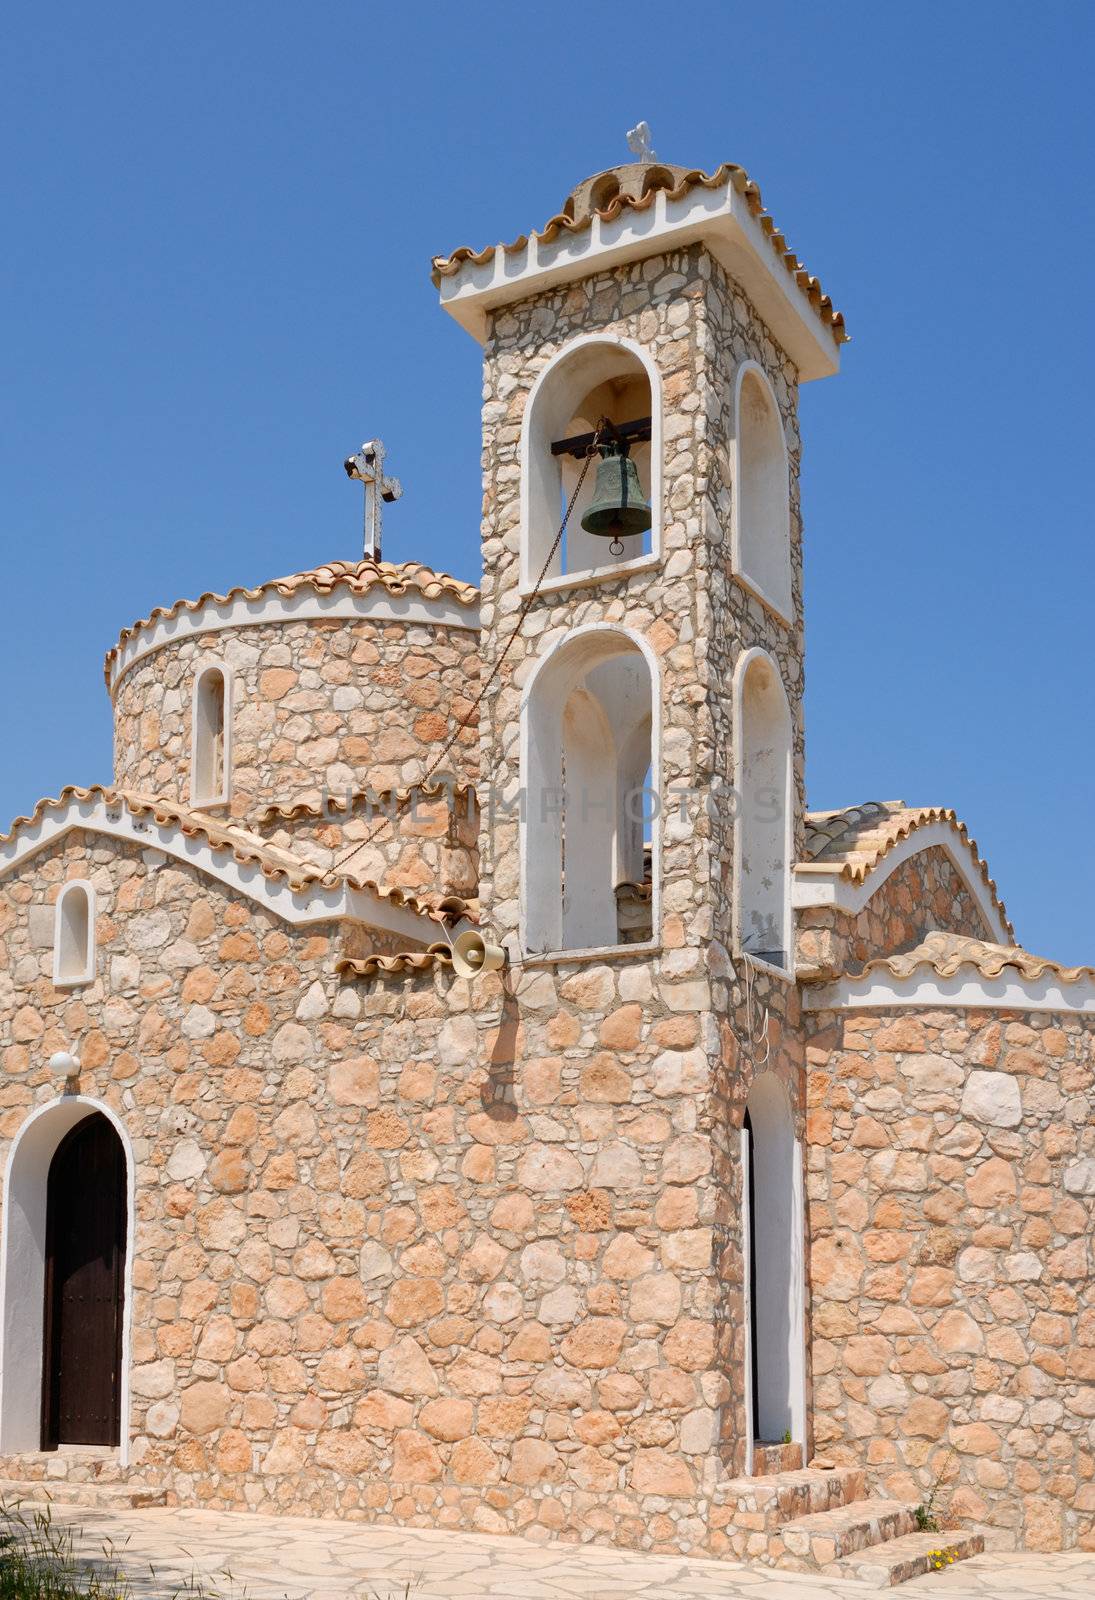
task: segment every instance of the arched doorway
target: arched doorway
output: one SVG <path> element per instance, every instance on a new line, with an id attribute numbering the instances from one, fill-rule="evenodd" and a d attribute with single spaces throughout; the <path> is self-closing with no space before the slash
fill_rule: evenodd
<path id="1" fill-rule="evenodd" d="M 742 1134 L 744 1237 L 746 1260 L 748 1366 L 746 1400 L 751 1425 L 750 1454 L 753 1442 L 778 1443 L 788 1438 L 805 1446 L 805 1373 L 803 1283 L 803 1219 L 800 1158 L 787 1091 L 774 1072 L 764 1072 L 754 1082 L 749 1093 Z"/>
<path id="2" fill-rule="evenodd" d="M 135 1227 L 135 1169 L 132 1149 L 123 1123 L 107 1105 L 81 1094 L 66 1094 L 34 1110 L 14 1136 L 3 1174 L 2 1238 L 0 1242 L 0 1457 L 42 1449 L 45 1390 L 54 1366 L 53 1347 L 56 1335 L 45 1319 L 51 1168 L 68 1135 L 88 1122 L 97 1130 L 106 1183 L 101 1185 L 104 1208 L 96 1223 L 110 1240 L 106 1224 L 112 1224 L 114 1242 L 106 1248 L 114 1296 L 105 1305 L 121 1323 L 120 1377 L 116 1353 L 111 1368 L 118 1421 L 111 1436 L 124 1466 L 128 1460 L 129 1359 L 132 1252 Z M 97 1204 L 95 1187 L 78 1194 L 80 1208 Z M 100 1125 L 105 1123 L 117 1144 L 110 1146 Z M 69 1266 L 61 1259 L 61 1277 L 67 1281 Z M 113 1206 L 120 1190 L 122 1219 Z"/>
<path id="3" fill-rule="evenodd" d="M 105 1116 L 96 1112 L 82 1120 L 61 1139 L 50 1164 L 47 1187 L 42 1406 L 42 1449 L 54 1449 L 60 1444 L 118 1445 L 120 1437 L 121 1407 L 121 1359 L 127 1222 L 125 1153 L 117 1133 Z"/>

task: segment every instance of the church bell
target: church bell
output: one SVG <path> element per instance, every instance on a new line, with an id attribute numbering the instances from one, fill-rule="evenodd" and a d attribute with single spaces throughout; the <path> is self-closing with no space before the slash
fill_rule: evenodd
<path id="1" fill-rule="evenodd" d="M 651 527 L 652 520 L 650 508 L 643 495 L 636 465 L 630 458 L 627 441 L 609 440 L 600 447 L 602 459 L 598 463 L 593 499 L 581 520 L 582 529 L 592 534 L 610 538 L 612 554 L 622 554 L 622 538 L 644 532 Z"/>

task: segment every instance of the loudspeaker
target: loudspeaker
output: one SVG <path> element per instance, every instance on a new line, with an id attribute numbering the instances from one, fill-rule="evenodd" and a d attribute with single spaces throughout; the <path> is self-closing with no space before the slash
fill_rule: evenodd
<path id="1" fill-rule="evenodd" d="M 452 962 L 455 973 L 462 978 L 471 979 L 485 973 L 500 969 L 505 964 L 506 952 L 502 947 L 490 942 L 477 929 L 469 929 L 459 935 L 452 946 Z"/>

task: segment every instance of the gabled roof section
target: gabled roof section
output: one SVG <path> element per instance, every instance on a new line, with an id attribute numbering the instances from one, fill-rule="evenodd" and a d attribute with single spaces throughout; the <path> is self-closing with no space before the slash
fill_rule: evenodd
<path id="1" fill-rule="evenodd" d="M 7 834 L 0 835 L 0 876 L 76 828 L 126 840 L 140 848 L 162 850 L 275 909 L 289 921 L 304 922 L 346 917 L 409 934 L 426 932 L 425 921 L 453 923 L 468 919 L 475 907 L 457 896 L 411 893 L 399 887 L 324 868 L 266 840 L 232 821 L 189 809 L 168 798 L 102 786 L 66 787 L 57 798 L 41 799 L 29 816 L 16 818 Z"/>
<path id="2" fill-rule="evenodd" d="M 807 813 L 805 820 L 804 860 L 796 864 L 796 906 L 821 903 L 810 897 L 809 886 L 822 884 L 826 878 L 874 892 L 869 881 L 879 870 L 940 842 L 965 873 L 990 926 L 1011 939 L 1014 931 L 989 870 L 967 828 L 951 808 L 915 807 L 896 800 L 867 802 L 833 811 Z"/>
<path id="3" fill-rule="evenodd" d="M 564 209 L 530 234 L 478 250 L 465 246 L 432 260 L 432 275 L 446 308 L 479 339 L 485 336 L 487 310 L 560 282 L 682 246 L 700 237 L 749 294 L 806 379 L 837 371 L 839 346 L 848 340 L 844 319 L 816 277 L 810 274 L 764 207 L 759 187 L 740 166 L 724 162 L 713 172 L 659 164 L 611 169 L 577 188 Z M 813 323 L 818 343 L 794 337 L 793 321 L 785 313 L 792 305 Z M 587 203 L 574 205 L 574 199 L 587 194 Z"/>
<path id="4" fill-rule="evenodd" d="M 271 597 L 293 602 L 309 595 L 325 600 L 341 597 L 361 597 L 377 592 L 395 601 L 416 598 L 426 602 L 443 603 L 473 612 L 479 603 L 478 587 L 416 562 L 394 563 L 366 559 L 354 562 L 334 561 L 288 576 L 271 579 L 253 588 L 238 586 L 223 594 L 208 591 L 194 600 L 181 599 L 167 607 L 155 607 L 148 616 L 122 630 L 117 645 L 106 654 L 103 673 L 110 689 L 134 655 L 132 646 L 139 636 L 163 624 L 172 624 L 210 612 L 225 613 L 222 625 L 248 621 L 241 610 Z M 258 614 L 249 620 L 262 621 Z"/>

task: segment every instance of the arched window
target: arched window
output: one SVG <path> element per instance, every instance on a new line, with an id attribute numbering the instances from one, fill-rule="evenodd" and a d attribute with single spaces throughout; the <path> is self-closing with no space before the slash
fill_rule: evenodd
<path id="1" fill-rule="evenodd" d="M 192 708 L 191 803 L 195 806 L 221 805 L 228 802 L 230 793 L 230 681 L 226 668 L 218 664 L 207 666 L 200 671 L 194 685 Z"/>
<path id="2" fill-rule="evenodd" d="M 755 363 L 747 362 L 738 371 L 736 394 L 736 420 L 733 473 L 732 550 L 734 570 L 784 621 L 792 618 L 790 538 L 789 469 L 783 425 L 777 401 L 765 374 Z"/>
<path id="3" fill-rule="evenodd" d="M 574 632 L 545 660 L 528 686 L 523 709 L 523 781 L 522 886 L 524 947 L 531 953 L 645 943 L 654 937 L 657 924 L 657 848 L 653 837 L 648 848 L 650 791 L 658 789 L 652 661 L 630 634 L 594 626 Z"/>
<path id="4" fill-rule="evenodd" d="M 546 574 L 556 579 L 622 567 L 660 552 L 662 427 L 660 385 L 656 367 L 637 343 L 589 336 L 572 342 L 540 375 L 526 406 L 522 438 L 522 587 L 531 588 L 538 578 L 582 469 L 583 458 L 551 448 L 593 433 L 604 416 L 617 428 L 635 435 L 628 448 L 651 512 L 651 529 L 622 538 L 623 553 L 609 551 L 610 539 L 584 531 L 580 523 L 593 498 L 597 478 L 596 458 L 591 462 L 560 547 Z"/>
<path id="5" fill-rule="evenodd" d="M 73 880 L 66 884 L 59 895 L 55 908 L 53 981 L 56 987 L 70 987 L 93 982 L 95 974 L 95 898 L 93 886 L 84 880 Z"/>
<path id="6" fill-rule="evenodd" d="M 736 941 L 738 950 L 779 969 L 789 969 L 791 962 L 790 863 L 793 838 L 793 796 L 792 725 L 787 699 L 775 662 L 761 650 L 750 650 L 741 658 L 735 676 L 735 784 L 737 811 L 735 846 Z"/>

